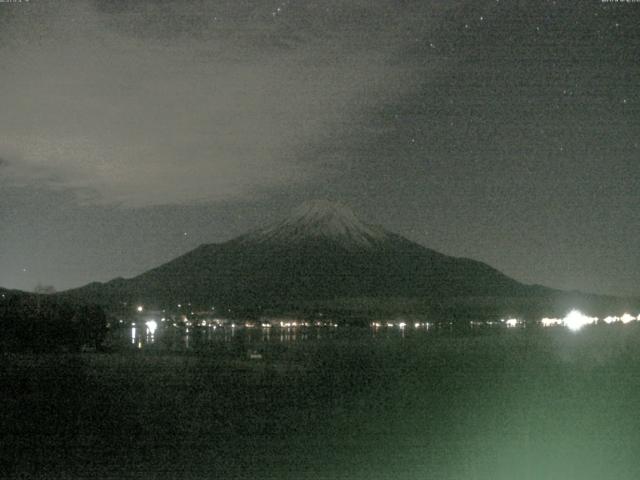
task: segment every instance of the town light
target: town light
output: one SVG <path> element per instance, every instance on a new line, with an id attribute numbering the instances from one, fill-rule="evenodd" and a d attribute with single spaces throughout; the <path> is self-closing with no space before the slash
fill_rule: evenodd
<path id="1" fill-rule="evenodd" d="M 543 327 L 549 327 L 553 326 L 560 325 L 563 323 L 561 319 L 557 318 L 550 318 L 546 317 L 541 320 L 541 322 Z"/>
<path id="2" fill-rule="evenodd" d="M 623 324 L 625 324 L 636 320 L 636 318 L 631 315 L 627 313 L 623 314 L 620 320 L 621 320 Z"/>
<path id="3" fill-rule="evenodd" d="M 155 335 L 154 334 L 157 328 L 157 322 L 154 320 L 150 320 L 145 323 L 145 324 L 148 330 L 151 335 Z"/>
<path id="4" fill-rule="evenodd" d="M 564 325 L 571 330 L 576 331 L 580 330 L 583 326 L 595 323 L 598 319 L 594 317 L 589 317 L 583 314 L 577 310 L 572 310 L 563 320 Z"/>
<path id="5" fill-rule="evenodd" d="M 509 328 L 513 328 L 517 327 L 520 322 L 518 319 L 514 318 L 511 318 L 504 321 L 505 322 L 507 327 Z"/>

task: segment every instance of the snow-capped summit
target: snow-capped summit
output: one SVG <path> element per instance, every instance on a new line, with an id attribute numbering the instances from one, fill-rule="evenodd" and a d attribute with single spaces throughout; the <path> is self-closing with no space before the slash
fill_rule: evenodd
<path id="1" fill-rule="evenodd" d="M 341 203 L 322 200 L 308 201 L 293 210 L 290 216 L 272 225 L 256 230 L 247 236 L 245 240 L 256 241 L 276 241 L 280 243 L 286 243 L 295 242 L 307 239 L 326 239 L 334 241 L 346 246 L 352 246 L 369 247 L 388 238 L 389 234 L 380 227 L 368 224 L 360 220 L 350 208 Z"/>

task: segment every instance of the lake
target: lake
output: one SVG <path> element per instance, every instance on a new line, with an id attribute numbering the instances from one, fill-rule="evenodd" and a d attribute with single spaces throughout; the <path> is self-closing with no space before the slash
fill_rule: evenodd
<path id="1" fill-rule="evenodd" d="M 183 352 L 213 353 L 225 349 L 225 345 L 232 344 L 243 348 L 247 351 L 266 352 L 282 346 L 302 344 L 311 345 L 328 341 L 332 342 L 345 340 L 371 342 L 408 338 L 421 338 L 425 336 L 456 336 L 462 332 L 449 324 L 415 323 L 378 323 L 370 328 L 342 326 L 331 322 L 315 325 L 311 323 L 295 323 L 288 322 L 283 326 L 267 324 L 253 323 L 247 325 L 243 323 L 205 326 L 163 323 L 157 324 L 155 320 L 151 329 L 142 322 L 134 322 L 128 325 L 120 326 L 110 334 L 112 345 L 117 350 L 130 349 Z M 481 328 L 464 327 L 463 331 L 477 335 L 493 333 L 500 329 L 485 325 Z"/>
<path id="2" fill-rule="evenodd" d="M 3 354 L 0 372 L 3 388 L 0 407 L 3 478 L 76 478 L 399 479 L 640 479 L 637 446 L 640 442 L 640 420 L 635 412 L 640 400 L 640 328 L 636 325 L 587 327 L 576 333 L 562 328 L 496 330 L 460 333 L 446 331 L 309 327 L 306 332 L 251 329 L 188 332 L 177 330 L 157 331 L 154 339 L 125 337 L 113 352 L 51 355 Z"/>

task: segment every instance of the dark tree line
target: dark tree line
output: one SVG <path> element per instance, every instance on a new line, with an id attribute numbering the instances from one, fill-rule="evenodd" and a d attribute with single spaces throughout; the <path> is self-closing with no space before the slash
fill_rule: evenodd
<path id="1" fill-rule="evenodd" d="M 90 305 L 75 305 L 58 301 L 54 297 L 42 295 L 11 295 L 0 300 L 0 350 L 9 351 L 32 351 L 37 352 L 78 351 L 86 347 L 99 349 L 106 335 L 107 325 L 106 315 L 101 307 Z"/>

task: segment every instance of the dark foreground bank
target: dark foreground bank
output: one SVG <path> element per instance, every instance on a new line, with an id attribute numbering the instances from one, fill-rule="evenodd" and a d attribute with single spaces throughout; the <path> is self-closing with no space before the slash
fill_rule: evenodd
<path id="1" fill-rule="evenodd" d="M 3 478 L 105 478 L 388 479 L 570 479 L 640 479 L 637 447 L 640 443 L 640 419 L 636 411 L 640 401 L 640 329 L 635 326 L 588 328 L 575 334 L 561 329 L 534 332 L 512 331 L 480 336 L 379 338 L 354 333 L 309 344 L 291 346 L 266 359 L 252 360 L 227 354 L 174 354 L 150 351 L 101 354 L 3 354 L 1 361 L 0 439 Z"/>

